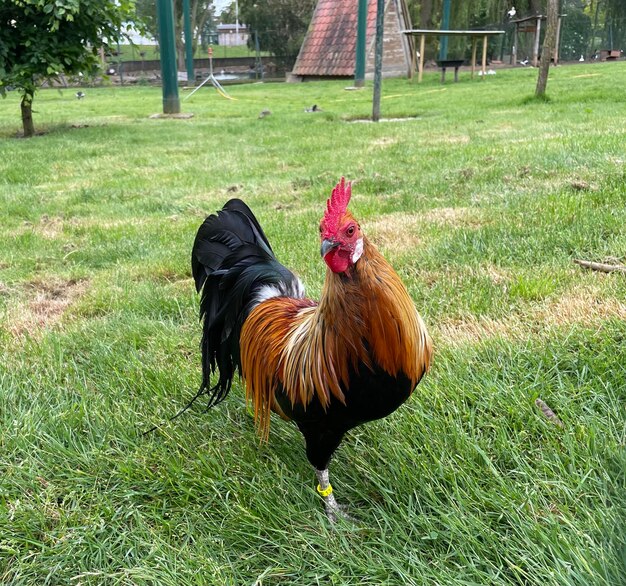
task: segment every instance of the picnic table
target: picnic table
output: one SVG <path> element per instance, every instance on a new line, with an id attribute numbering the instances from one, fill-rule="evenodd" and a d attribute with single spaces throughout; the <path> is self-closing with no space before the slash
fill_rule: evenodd
<path id="1" fill-rule="evenodd" d="M 504 34 L 506 31 L 498 30 L 443 30 L 421 29 L 409 29 L 401 31 L 405 34 L 410 35 L 417 35 L 420 39 L 420 44 L 418 64 L 418 83 L 422 81 L 424 61 L 425 38 L 428 36 L 469 36 L 472 40 L 472 57 L 471 61 L 472 73 L 472 79 L 476 68 L 476 61 L 477 43 L 481 36 L 483 40 L 482 49 L 482 77 L 484 80 L 486 76 L 487 54 L 487 44 L 489 36 Z M 455 82 L 458 78 L 458 65 L 455 68 Z M 412 62 L 411 75 L 415 67 L 415 62 L 413 58 Z M 442 72 L 442 82 L 445 75 L 445 68 Z"/>

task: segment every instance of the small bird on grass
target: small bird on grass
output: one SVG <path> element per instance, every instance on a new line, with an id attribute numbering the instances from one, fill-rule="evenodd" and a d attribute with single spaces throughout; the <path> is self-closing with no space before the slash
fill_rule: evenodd
<path id="1" fill-rule="evenodd" d="M 80 100 L 84 98 L 86 94 L 84 92 L 80 91 L 79 91 L 75 93 L 77 99 Z"/>

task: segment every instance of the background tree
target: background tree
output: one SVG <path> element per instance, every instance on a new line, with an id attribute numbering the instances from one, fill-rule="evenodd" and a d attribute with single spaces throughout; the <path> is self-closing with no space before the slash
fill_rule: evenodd
<path id="1" fill-rule="evenodd" d="M 219 22 L 222 24 L 234 24 L 237 18 L 236 9 L 236 5 L 234 1 L 224 8 L 219 15 Z M 241 23 L 241 18 L 239 15 L 239 19 Z"/>
<path id="2" fill-rule="evenodd" d="M 208 23 L 215 19 L 213 2 L 209 0 L 190 0 L 190 9 L 193 51 L 195 52 Z M 136 19 L 142 23 L 148 33 L 158 41 L 158 31 L 157 12 L 155 0 L 136 0 Z M 176 45 L 179 65 L 184 64 L 184 39 L 183 0 L 173 0 L 175 19 Z"/>
<path id="3" fill-rule="evenodd" d="M 563 21 L 562 26 L 560 45 L 560 59 L 565 60 L 578 60 L 582 54 L 583 58 L 588 55 L 588 45 L 591 37 L 592 27 L 591 18 L 585 11 L 586 3 L 582 0 L 564 0 L 562 4 L 561 11 L 567 15 Z"/>
<path id="4" fill-rule="evenodd" d="M 109 42 L 117 40 L 121 36 L 123 23 L 133 15 L 133 0 L 4 0 L 0 5 L 0 91 L 4 98 L 8 85 L 16 89 L 21 93 L 21 109 L 24 137 L 31 137 L 35 132 L 32 116 L 32 103 L 37 89 L 43 81 L 55 79 L 62 75 L 90 75 L 97 71 L 100 63 L 97 54 L 105 39 Z"/>
<path id="5" fill-rule="evenodd" d="M 607 49 L 626 49 L 626 2 L 623 0 L 607 0 L 606 5 L 605 32 L 605 44 Z"/>
<path id="6" fill-rule="evenodd" d="M 540 62 L 538 78 L 535 95 L 542 98 L 545 94 L 550 64 L 555 47 L 558 16 L 558 0 L 548 0 L 546 24 L 546 29 Z"/>
<path id="7" fill-rule="evenodd" d="M 276 56 L 292 57 L 297 55 L 309 25 L 316 2 L 316 0 L 266 0 L 262 2 L 258 0 L 239 0 L 239 20 L 247 25 L 252 33 L 257 32 L 261 50 L 267 51 Z M 254 42 L 254 34 L 250 35 L 250 43 Z"/>

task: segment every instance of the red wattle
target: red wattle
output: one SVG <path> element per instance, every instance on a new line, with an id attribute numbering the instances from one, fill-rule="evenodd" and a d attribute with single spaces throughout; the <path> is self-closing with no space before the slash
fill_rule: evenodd
<path id="1" fill-rule="evenodd" d="M 339 248 L 335 248 L 330 251 L 324 256 L 324 260 L 329 268 L 335 273 L 342 273 L 346 271 L 350 264 L 350 252 Z"/>

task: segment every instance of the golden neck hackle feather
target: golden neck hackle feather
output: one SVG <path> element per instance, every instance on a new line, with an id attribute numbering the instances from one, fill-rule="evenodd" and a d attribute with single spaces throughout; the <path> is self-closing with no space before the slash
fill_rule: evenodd
<path id="1" fill-rule="evenodd" d="M 304 299 L 274 298 L 261 303 L 251 312 L 244 325 L 241 337 L 241 355 L 243 376 L 246 382 L 246 398 L 253 406 L 256 420 L 262 437 L 267 438 L 270 410 L 283 414 L 274 399 L 274 393 L 280 383 L 293 404 L 307 405 L 315 394 L 324 408 L 333 400 L 345 401 L 341 387 L 348 385 L 350 368 L 362 363 L 368 368 L 375 364 L 391 375 L 403 372 L 415 386 L 430 364 L 432 350 L 430 338 L 424 324 L 399 276 L 370 242 L 364 237 L 364 254 L 347 275 L 336 274 L 328 270 L 319 305 Z"/>

